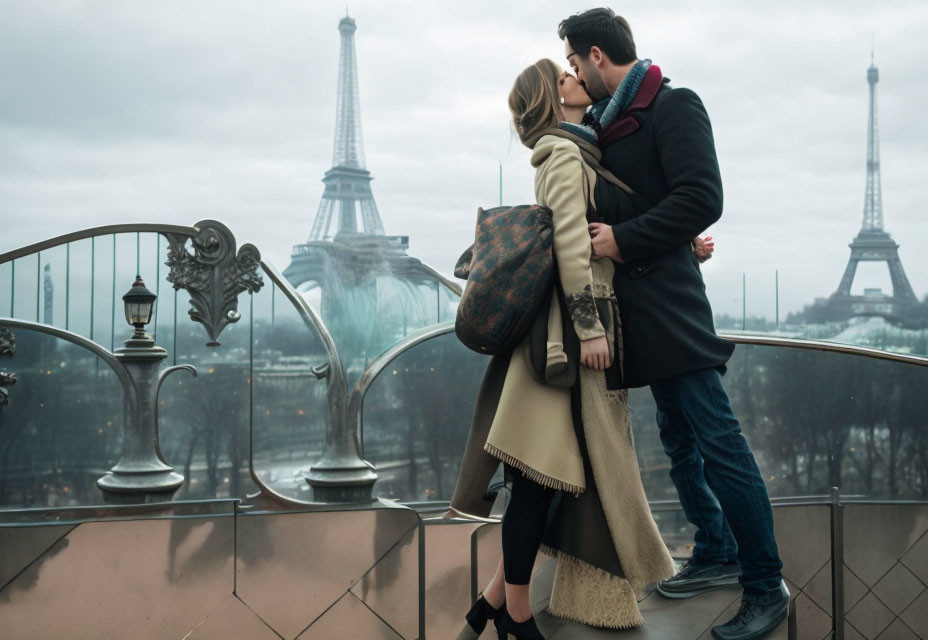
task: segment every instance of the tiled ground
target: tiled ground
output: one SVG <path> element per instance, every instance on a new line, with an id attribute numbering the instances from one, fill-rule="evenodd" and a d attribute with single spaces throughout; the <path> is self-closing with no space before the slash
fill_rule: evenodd
<path id="1" fill-rule="evenodd" d="M 551 560 L 538 570 L 534 576 L 533 597 L 533 609 L 541 631 L 547 640 L 601 640 L 621 638 L 631 640 L 709 640 L 711 627 L 726 621 L 737 611 L 741 593 L 739 589 L 720 590 L 685 600 L 669 600 L 654 592 L 641 600 L 640 607 L 646 623 L 638 629 L 626 631 L 613 631 L 597 629 L 551 616 L 544 611 L 553 581 L 555 562 Z M 765 640 L 788 640 L 787 625 L 785 620 L 777 629 L 770 633 Z"/>

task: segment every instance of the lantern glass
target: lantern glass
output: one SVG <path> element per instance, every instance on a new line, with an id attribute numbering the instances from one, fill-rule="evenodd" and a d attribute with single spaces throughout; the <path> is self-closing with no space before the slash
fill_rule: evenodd
<path id="1" fill-rule="evenodd" d="M 127 322 L 136 328 L 138 334 L 144 326 L 150 322 L 154 303 L 156 295 L 147 289 L 141 277 L 137 276 L 132 288 L 123 296 L 125 316 Z"/>
<path id="2" fill-rule="evenodd" d="M 152 313 L 153 304 L 149 302 L 126 301 L 125 307 L 126 321 L 132 326 L 146 325 L 150 322 Z"/>

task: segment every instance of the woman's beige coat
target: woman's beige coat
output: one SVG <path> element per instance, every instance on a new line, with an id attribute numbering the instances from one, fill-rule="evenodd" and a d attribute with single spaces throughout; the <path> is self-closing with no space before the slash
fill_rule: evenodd
<path id="1" fill-rule="evenodd" d="M 491 361 L 478 399 L 468 445 L 451 506 L 459 511 L 485 516 L 489 505 L 481 500 L 498 461 L 506 462 L 544 486 L 578 494 L 585 491 L 588 477 L 594 482 L 623 576 L 610 573 L 560 549 L 544 548 L 559 559 L 549 609 L 553 614 L 601 627 L 628 628 L 642 624 L 634 590 L 672 575 L 675 567 L 653 521 L 641 482 L 627 409 L 627 391 L 606 389 L 604 372 L 579 367 L 582 431 L 592 476 L 587 476 L 571 410 L 571 390 L 542 384 L 531 374 L 527 339 L 508 357 L 497 356 Z M 570 319 L 580 340 L 606 335 L 605 326 L 616 330 L 617 318 L 601 323 L 594 298 L 614 297 L 612 290 L 613 263 L 608 259 L 591 260 L 591 245 L 587 224 L 587 213 L 598 174 L 592 167 L 598 159 L 598 148 L 557 132 L 539 138 L 533 147 L 532 164 L 536 167 L 535 190 L 537 203 L 550 207 L 554 216 L 554 250 Z M 561 313 L 549 313 L 549 359 L 556 350 L 557 323 Z M 558 526 L 586 526 L 583 522 L 570 521 Z"/>
<path id="2" fill-rule="evenodd" d="M 522 471 L 527 477 L 547 487 L 578 494 L 585 488 L 583 464 L 572 421 L 569 389 L 549 386 L 537 381 L 533 375 L 529 359 L 529 341 L 527 337 L 515 350 L 510 361 L 501 395 L 485 446 L 487 452 Z M 536 202 L 552 209 L 554 225 L 553 241 L 559 276 L 574 329 L 581 341 L 604 336 L 605 330 L 597 317 L 593 297 L 593 272 L 591 266 L 591 244 L 587 224 L 587 188 L 595 179 L 591 169 L 583 162 L 577 145 L 569 140 L 545 135 L 536 143 L 531 162 L 536 167 L 535 188 Z M 612 267 L 612 263 L 608 259 L 599 261 L 601 271 Z M 550 313 L 551 318 L 559 320 L 560 313 Z"/>

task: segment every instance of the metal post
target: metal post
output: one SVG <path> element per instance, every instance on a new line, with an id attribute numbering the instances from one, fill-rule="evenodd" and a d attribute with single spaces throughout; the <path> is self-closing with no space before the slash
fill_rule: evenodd
<path id="1" fill-rule="evenodd" d="M 845 631 L 844 612 L 845 601 L 844 590 L 844 540 L 843 511 L 844 507 L 840 499 L 840 491 L 838 487 L 833 487 L 831 491 L 831 558 L 832 580 L 832 600 L 833 640 L 844 640 Z"/>
<path id="2" fill-rule="evenodd" d="M 37 253 L 37 270 L 36 293 L 36 321 L 37 323 L 41 322 L 40 317 L 40 304 L 41 282 L 41 251 Z"/>
<path id="3" fill-rule="evenodd" d="M 502 206 L 503 204 L 503 174 L 501 161 L 499 161 L 499 205 Z"/>
<path id="4" fill-rule="evenodd" d="M 744 272 L 743 275 L 742 300 L 743 305 L 742 322 L 742 331 L 746 330 L 746 275 Z"/>
<path id="5" fill-rule="evenodd" d="M 95 237 L 91 237 L 91 275 L 90 298 L 90 329 L 89 336 L 91 340 L 93 340 L 94 334 L 94 303 L 95 281 Z"/>
<path id="6" fill-rule="evenodd" d="M 173 344 L 172 348 L 173 360 L 173 364 L 176 365 L 177 361 L 177 310 L 178 306 L 177 302 L 178 292 L 176 288 L 174 291 L 174 299 L 173 322 Z"/>
<path id="7" fill-rule="evenodd" d="M 272 285 L 271 290 L 271 324 L 273 328 L 275 321 L 275 296 L 276 286 Z"/>
<path id="8" fill-rule="evenodd" d="M 250 459 L 249 463 L 252 469 L 254 468 L 254 365 L 254 295 L 250 293 L 249 310 L 249 352 L 248 375 L 248 399 L 249 413 L 248 417 L 249 443 L 250 448 L 249 453 Z"/>
<path id="9" fill-rule="evenodd" d="M 775 272 L 775 328 L 779 328 L 779 286 L 778 269 Z"/>
<path id="10" fill-rule="evenodd" d="M 65 329 L 69 330 L 69 310 L 70 288 L 70 241 L 66 246 L 66 272 L 65 301 Z"/>
<path id="11" fill-rule="evenodd" d="M 319 379 L 327 379 L 327 393 L 326 441 L 321 458 L 311 466 L 305 477 L 307 482 L 313 489 L 314 500 L 320 502 L 368 502 L 372 500 L 372 492 L 377 476 L 373 465 L 361 457 L 360 435 L 355 422 L 349 420 L 349 399 L 346 373 L 331 335 L 309 306 L 305 304 L 304 309 L 313 319 L 315 325 L 322 328 L 319 332 L 327 357 L 327 362 L 313 369 L 313 374 Z"/>
<path id="12" fill-rule="evenodd" d="M 155 289 L 156 296 L 160 296 L 160 234 L 156 234 L 156 291 Z M 152 324 L 152 336 L 153 340 L 157 341 L 157 328 L 158 308 L 157 301 L 154 310 L 154 316 Z"/>
<path id="13" fill-rule="evenodd" d="M 111 352 L 115 347 L 115 316 L 116 294 L 116 236 L 115 232 L 112 236 L 112 248 L 113 252 L 112 267 L 112 282 L 111 305 Z"/>
<path id="14" fill-rule="evenodd" d="M 11 292 L 10 313 L 10 317 L 13 318 L 15 317 L 15 258 L 11 263 Z"/>
<path id="15" fill-rule="evenodd" d="M 470 601 L 476 600 L 479 593 L 479 570 L 479 549 L 477 535 L 479 527 L 473 530 L 470 539 L 470 578 L 471 592 Z"/>
<path id="16" fill-rule="evenodd" d="M 127 501 L 138 502 L 141 495 L 146 501 L 149 496 L 166 500 L 183 483 L 184 477 L 176 472 L 164 460 L 160 450 L 158 431 L 158 395 L 162 382 L 172 372 L 183 369 L 196 375 L 196 369 L 189 365 L 170 367 L 159 373 L 160 364 L 168 355 L 164 349 L 155 345 L 154 341 L 138 327 L 136 333 L 114 355 L 131 377 L 133 393 L 126 393 L 124 403 L 125 421 L 122 454 L 118 463 L 104 476 L 96 482 L 111 501 Z"/>

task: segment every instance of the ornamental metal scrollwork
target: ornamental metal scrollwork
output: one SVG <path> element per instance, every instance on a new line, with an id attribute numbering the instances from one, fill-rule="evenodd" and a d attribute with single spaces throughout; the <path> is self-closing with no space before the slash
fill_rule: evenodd
<path id="1" fill-rule="evenodd" d="M 9 329 L 5 327 L 0 327 L 0 356 L 12 356 L 15 351 L 15 338 L 13 332 Z M 0 369 L 0 406 L 4 406 L 9 404 L 8 390 L 4 387 L 13 386 L 16 382 L 15 374 Z"/>
<path id="2" fill-rule="evenodd" d="M 171 233 L 165 234 L 169 242 L 167 266 L 170 270 L 166 280 L 172 283 L 175 290 L 184 289 L 190 294 L 190 303 L 192 307 L 188 312 L 191 319 L 202 324 L 207 329 L 210 339 L 206 346 L 219 346 L 218 337 L 227 325 L 238 321 L 241 317 L 238 307 L 238 295 L 245 292 L 254 294 L 263 287 L 264 283 L 260 272 L 260 253 L 254 245 L 245 244 L 236 252 L 235 238 L 229 229 L 221 223 L 213 220 L 206 220 L 195 224 L 198 234 L 192 237 Z M 186 245 L 188 238 L 191 242 L 192 254 Z"/>

